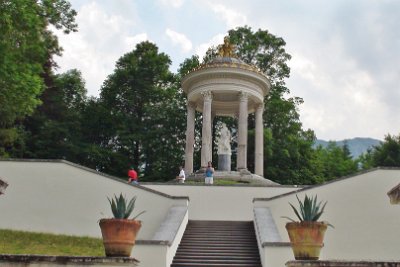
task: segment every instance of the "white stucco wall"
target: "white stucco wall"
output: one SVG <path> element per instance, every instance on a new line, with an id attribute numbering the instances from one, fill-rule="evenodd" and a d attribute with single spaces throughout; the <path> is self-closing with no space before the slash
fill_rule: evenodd
<path id="1" fill-rule="evenodd" d="M 178 185 L 143 185 L 146 187 L 171 195 L 184 196 L 188 196 L 190 200 L 189 207 L 189 219 L 194 220 L 253 220 L 253 199 L 257 197 L 263 198 L 267 198 L 296 190 L 294 187 L 263 187 L 257 186 L 253 187 L 249 186 L 207 186 L 195 185 L 197 186 L 177 184 Z"/>
<path id="2" fill-rule="evenodd" d="M 380 169 L 330 183 L 300 192 L 297 194 L 302 200 L 305 192 L 309 195 L 318 195 L 318 199 L 328 201 L 322 220 L 330 222 L 335 228 L 328 228 L 325 238 L 325 245 L 321 253 L 321 259 L 360 260 L 399 260 L 400 234 L 400 205 L 391 205 L 386 193 L 400 182 L 400 170 Z M 255 207 L 269 207 L 271 211 L 283 241 L 289 241 L 285 226 L 287 220 L 280 216 L 288 216 L 296 219 L 294 214 L 288 203 L 289 202 L 297 206 L 297 201 L 294 194 L 266 201 L 255 201 Z M 286 262 L 287 258 L 280 261 Z"/>
<path id="3" fill-rule="evenodd" d="M 142 226 L 137 239 L 151 239 L 163 220 L 171 206 L 187 206 L 187 199 L 173 199 L 142 188 L 129 185 L 124 182 L 101 176 L 95 173 L 61 162 L 34 162 L 12 161 L 0 161 L 0 177 L 9 184 L 4 195 L 0 196 L 0 228 L 4 228 L 20 230 L 46 232 L 83 236 L 101 237 L 101 232 L 98 223 L 99 219 L 113 216 L 107 198 L 121 193 L 129 198 L 136 195 L 137 199 L 134 214 L 145 209 L 147 211 L 138 218 L 142 221 Z"/>
<path id="4" fill-rule="evenodd" d="M 262 258 L 263 267 L 284 267 L 286 262 L 289 260 L 293 260 L 294 259 L 291 247 L 289 246 L 275 246 L 272 245 L 268 246 L 264 246 L 261 250 L 260 255 Z"/>

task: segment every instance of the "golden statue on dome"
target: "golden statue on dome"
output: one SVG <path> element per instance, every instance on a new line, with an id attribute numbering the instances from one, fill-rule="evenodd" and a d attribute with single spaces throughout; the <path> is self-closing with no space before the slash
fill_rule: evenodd
<path id="1" fill-rule="evenodd" d="M 218 52 L 219 56 L 224 57 L 236 57 L 236 54 L 234 53 L 235 47 L 235 45 L 231 44 L 228 36 L 227 35 L 224 39 L 224 44 L 218 46 Z"/>

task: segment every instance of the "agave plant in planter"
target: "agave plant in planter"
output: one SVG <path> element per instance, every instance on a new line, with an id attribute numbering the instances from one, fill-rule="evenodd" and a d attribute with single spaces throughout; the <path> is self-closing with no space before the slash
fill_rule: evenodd
<path id="1" fill-rule="evenodd" d="M 119 197 L 114 195 L 113 199 L 108 198 L 114 218 L 102 219 L 99 222 L 103 238 L 103 242 L 106 256 L 116 256 L 129 257 L 136 240 L 136 236 L 141 227 L 141 221 L 135 219 L 146 211 L 142 211 L 131 219 L 129 218 L 135 208 L 136 196 L 129 201 L 121 193 Z"/>
<path id="2" fill-rule="evenodd" d="M 286 225 L 294 256 L 296 260 L 319 260 L 320 251 L 323 246 L 323 238 L 328 225 L 334 227 L 326 222 L 318 221 L 324 211 L 327 202 L 323 203 L 317 201 L 317 195 L 309 198 L 306 194 L 303 201 L 300 200 L 296 194 L 299 205 L 299 210 L 289 203 L 299 220 L 298 222 L 288 217 L 283 217 L 291 220 Z"/>

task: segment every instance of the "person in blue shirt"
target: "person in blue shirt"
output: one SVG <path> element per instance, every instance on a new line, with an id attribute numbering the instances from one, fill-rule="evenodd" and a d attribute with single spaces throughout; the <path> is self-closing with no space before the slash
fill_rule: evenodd
<path id="1" fill-rule="evenodd" d="M 205 184 L 213 184 L 213 180 L 214 168 L 212 166 L 212 162 L 210 161 L 209 160 L 208 165 L 205 172 Z"/>

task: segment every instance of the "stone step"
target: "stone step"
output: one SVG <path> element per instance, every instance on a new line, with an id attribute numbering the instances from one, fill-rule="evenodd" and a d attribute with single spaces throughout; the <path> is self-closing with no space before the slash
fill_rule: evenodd
<path id="1" fill-rule="evenodd" d="M 176 254 L 175 259 L 178 263 L 179 260 L 203 260 L 203 261 L 219 259 L 218 260 L 226 259 L 231 260 L 245 260 L 254 261 L 258 261 L 260 260 L 251 255 L 238 255 L 232 254 L 234 255 L 216 254 L 211 254 L 213 255 L 207 254 L 200 254 L 196 255 L 190 254 L 187 254 L 183 255 L 177 255 Z"/>
<path id="2" fill-rule="evenodd" d="M 249 259 L 239 260 L 227 258 L 218 258 L 210 259 L 206 258 L 200 259 L 181 259 L 177 258 L 179 259 L 174 259 L 174 262 L 172 263 L 185 263 L 189 264 L 194 263 L 206 263 L 213 264 L 217 263 L 230 264 L 240 263 L 255 264 L 259 264 L 261 263 L 259 259 Z"/>
<path id="3" fill-rule="evenodd" d="M 207 226 L 192 226 L 188 225 L 187 228 L 191 230 L 197 230 L 214 231 L 212 230 L 219 231 L 233 231 L 242 229 L 247 230 L 254 230 L 254 226 L 253 225 L 243 226 L 239 226 L 235 227 L 231 226 L 230 227 L 226 226 L 215 226 L 211 225 Z"/>
<path id="4" fill-rule="evenodd" d="M 201 229 L 187 228 L 188 231 L 190 231 L 186 233 L 191 234 L 199 234 L 206 233 L 211 234 L 213 233 L 225 235 L 239 234 L 241 235 L 251 233 L 255 233 L 254 228 L 249 228 L 237 229 L 231 230 L 223 229 L 217 230 L 219 229 L 213 229 L 207 228 Z"/>
<path id="5" fill-rule="evenodd" d="M 187 235 L 182 238 L 182 241 L 186 240 L 191 241 L 213 240 L 230 240 L 228 241 L 236 240 L 237 242 L 244 241 L 242 242 L 250 241 L 254 241 L 248 233 L 247 236 L 242 236 L 222 235 L 214 235 L 208 236 L 204 234 L 205 235 L 199 235 L 191 236 Z"/>
<path id="6" fill-rule="evenodd" d="M 215 251 L 215 250 L 204 251 L 200 251 L 193 249 L 181 249 L 180 251 L 176 253 L 176 256 L 195 256 L 193 257 L 205 255 L 210 256 L 214 255 L 227 256 L 231 256 L 229 255 L 236 256 L 257 256 L 258 258 L 258 251 L 239 251 L 219 250 Z"/>
<path id="7" fill-rule="evenodd" d="M 220 244 L 218 245 L 210 244 L 204 243 L 206 244 L 199 244 L 195 246 L 194 246 L 190 244 L 182 244 L 178 247 L 178 251 L 180 249 L 196 249 L 199 251 L 206 251 L 215 250 L 217 249 L 221 251 L 229 250 L 236 251 L 258 251 L 258 247 L 256 245 L 250 246 L 233 246 L 229 244 Z"/>
<path id="8" fill-rule="evenodd" d="M 222 242 L 235 243 L 238 245 L 250 243 L 252 243 L 256 244 L 257 243 L 255 240 L 247 239 L 249 238 L 243 239 L 245 238 L 226 237 L 213 237 L 209 239 L 203 238 L 183 238 L 181 242 L 195 242 L 199 243 L 204 242 L 214 243 L 214 242 L 218 243 Z"/>
<path id="9" fill-rule="evenodd" d="M 208 263 L 173 263 L 172 262 L 171 267 L 205 267 L 203 266 L 212 267 L 262 267 L 261 262 L 260 264 L 256 263 L 251 264 L 247 263 L 210 263 L 206 262 Z"/>
<path id="10" fill-rule="evenodd" d="M 217 267 L 232 266 L 261 267 L 261 265 L 253 222 L 249 221 L 244 222 L 230 221 L 194 221 L 190 220 L 188 224 L 182 239 L 172 263 L 171 267 L 191 267 L 202 266 Z"/>

